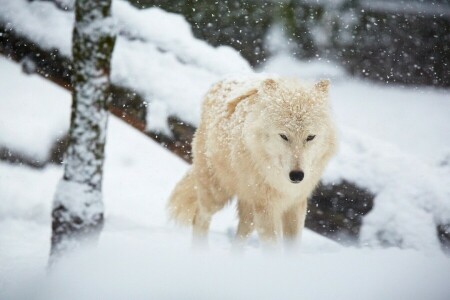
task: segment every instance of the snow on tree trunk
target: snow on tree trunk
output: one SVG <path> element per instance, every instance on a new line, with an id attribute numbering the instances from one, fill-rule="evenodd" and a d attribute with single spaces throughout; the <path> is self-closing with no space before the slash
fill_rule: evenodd
<path id="1" fill-rule="evenodd" d="M 73 33 L 73 75 L 72 79 L 73 91 L 73 98 L 69 145 L 65 155 L 65 166 L 64 175 L 57 187 L 53 203 L 52 220 L 51 259 L 84 243 L 97 241 L 99 235 L 103 225 L 102 181 L 105 142 L 107 123 L 107 107 L 110 97 L 110 63 L 115 41 L 114 26 L 110 16 L 111 0 L 77 0 L 75 4 L 75 23 Z"/>

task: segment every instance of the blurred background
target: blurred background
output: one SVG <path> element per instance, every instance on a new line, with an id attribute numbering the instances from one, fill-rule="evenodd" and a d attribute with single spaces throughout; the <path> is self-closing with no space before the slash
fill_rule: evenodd
<path id="1" fill-rule="evenodd" d="M 271 47 L 267 42 L 274 30 L 281 30 L 286 37 L 287 43 L 283 45 L 294 57 L 304 60 L 320 58 L 331 60 L 343 68 L 348 74 L 386 83 L 441 86 L 446 87 L 450 86 L 449 71 L 450 18 L 449 2 L 445 0 L 374 0 L 351 0 L 263 1 L 259 0 L 237 1 L 171 1 L 129 0 L 136 7 L 144 8 L 156 6 L 168 11 L 182 14 L 190 24 L 196 37 L 200 38 L 215 46 L 228 45 L 239 51 L 253 66 L 261 65 L 279 49 Z"/>

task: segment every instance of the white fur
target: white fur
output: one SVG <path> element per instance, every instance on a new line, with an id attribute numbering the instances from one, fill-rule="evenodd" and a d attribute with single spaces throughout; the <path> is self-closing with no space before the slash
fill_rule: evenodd
<path id="1" fill-rule="evenodd" d="M 187 175 L 180 181 L 173 192 L 169 203 L 169 207 L 172 217 L 182 223 L 193 225 L 195 239 L 203 240 L 208 231 L 212 215 L 223 207 L 234 194 L 238 199 L 239 225 L 237 235 L 237 242 L 243 241 L 256 228 L 261 239 L 268 244 L 274 244 L 283 234 L 286 240 L 295 241 L 303 227 L 306 213 L 307 199 L 317 184 L 327 163 L 335 151 L 336 145 L 335 131 L 328 112 L 328 81 L 321 81 L 313 85 L 303 85 L 299 81 L 281 78 L 273 79 L 254 79 L 228 80 L 219 83 L 212 87 L 205 97 L 201 120 L 193 142 L 193 164 Z M 296 170 L 304 171 L 304 179 L 298 183 L 290 182 L 289 173 Z M 316 135 L 312 141 L 305 141 L 309 135 Z M 282 139 L 279 134 L 284 134 L 289 140 Z"/>

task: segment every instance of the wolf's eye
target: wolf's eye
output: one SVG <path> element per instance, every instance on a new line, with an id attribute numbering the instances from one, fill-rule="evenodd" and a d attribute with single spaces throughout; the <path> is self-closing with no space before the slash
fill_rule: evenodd
<path id="1" fill-rule="evenodd" d="M 315 137 L 315 135 L 309 135 L 306 140 L 307 141 L 312 141 Z"/>
<path id="2" fill-rule="evenodd" d="M 286 141 L 289 141 L 286 135 L 284 134 L 279 134 L 282 139 Z"/>

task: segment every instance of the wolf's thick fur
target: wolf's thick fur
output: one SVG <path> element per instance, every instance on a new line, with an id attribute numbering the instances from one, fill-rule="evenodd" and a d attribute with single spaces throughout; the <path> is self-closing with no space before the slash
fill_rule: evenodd
<path id="1" fill-rule="evenodd" d="M 193 226 L 194 237 L 201 238 L 206 236 L 212 215 L 223 207 L 236 194 L 239 220 L 237 235 L 237 241 L 243 241 L 255 228 L 263 242 L 276 242 L 283 234 L 286 240 L 294 240 L 303 227 L 306 213 L 307 199 L 317 184 L 324 169 L 336 148 L 335 130 L 329 116 L 328 99 L 328 81 L 321 81 L 313 85 L 304 85 L 295 80 L 281 79 L 254 79 L 228 80 L 217 83 L 205 96 L 200 124 L 193 139 L 193 166 L 178 184 L 172 194 L 169 203 L 169 210 L 173 218 L 181 223 Z"/>

